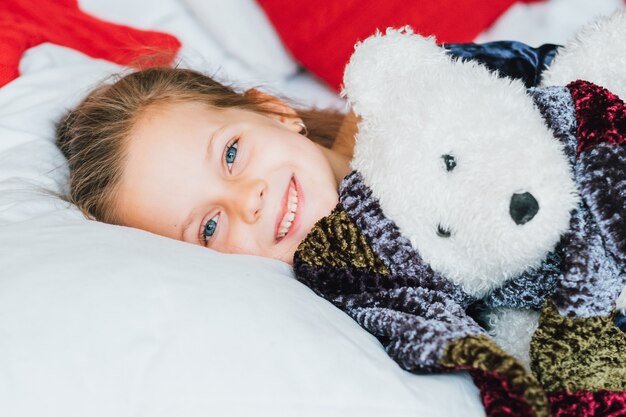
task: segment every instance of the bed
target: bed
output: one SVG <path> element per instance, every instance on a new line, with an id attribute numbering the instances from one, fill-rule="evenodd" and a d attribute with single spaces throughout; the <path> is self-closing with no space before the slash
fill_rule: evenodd
<path id="1" fill-rule="evenodd" d="M 138 230 L 90 221 L 54 194 L 65 192 L 68 171 L 63 157 L 53 144 L 54 124 L 64 111 L 78 102 L 91 87 L 124 68 L 106 61 L 90 58 L 73 49 L 45 43 L 27 51 L 20 63 L 20 77 L 0 88 L 0 417 L 41 416 L 267 416 L 462 416 L 471 417 L 484 415 L 477 389 L 467 374 L 417 375 L 403 371 L 386 354 L 379 342 L 347 316 L 294 279 L 289 265 L 259 257 L 221 254 Z M 261 10 L 251 1 L 220 2 L 124 0 L 81 0 L 80 8 L 99 18 L 144 29 L 155 29 L 175 35 L 182 43 L 176 65 L 204 70 L 224 81 L 235 81 L 242 88 L 255 86 L 314 106 L 346 108 L 338 93 L 301 68 L 281 44 Z M 607 14 L 623 3 L 613 0 L 591 2 L 554 0 L 513 6 L 476 39 L 480 41 L 511 38 L 534 44 L 541 42 L 562 43 L 593 14 Z M 202 7 L 220 10 L 221 15 L 204 13 Z"/>

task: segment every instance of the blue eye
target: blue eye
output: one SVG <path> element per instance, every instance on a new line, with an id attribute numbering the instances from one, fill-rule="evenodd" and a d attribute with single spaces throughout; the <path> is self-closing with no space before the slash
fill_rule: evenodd
<path id="1" fill-rule="evenodd" d="M 235 141 L 233 144 L 227 147 L 225 155 L 225 159 L 228 166 L 229 172 L 232 168 L 232 166 L 236 158 L 237 152 L 238 141 Z"/>
<path id="2" fill-rule="evenodd" d="M 203 239 L 206 243 L 212 237 L 216 230 L 218 224 L 219 214 L 212 218 L 205 224 L 201 234 Z"/>

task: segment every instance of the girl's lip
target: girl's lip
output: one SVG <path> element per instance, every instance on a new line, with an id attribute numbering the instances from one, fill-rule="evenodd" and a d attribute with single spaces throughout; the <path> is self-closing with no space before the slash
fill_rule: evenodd
<path id="1" fill-rule="evenodd" d="M 279 242 L 293 234 L 294 230 L 298 228 L 300 215 L 303 201 L 300 184 L 294 174 L 290 180 L 287 185 L 285 193 L 283 197 L 281 206 L 282 208 L 277 219 L 275 227 L 274 235 L 276 242 Z M 279 229 L 280 225 L 285 214 L 288 210 L 288 204 L 289 190 L 292 183 L 294 184 L 296 191 L 298 195 L 298 202 L 295 214 L 295 217 L 286 235 L 281 238 L 276 239 Z"/>

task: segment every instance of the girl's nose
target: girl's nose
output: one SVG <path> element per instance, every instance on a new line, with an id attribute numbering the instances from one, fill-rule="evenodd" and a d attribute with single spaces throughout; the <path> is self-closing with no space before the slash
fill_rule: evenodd
<path id="1" fill-rule="evenodd" d="M 235 187 L 233 201 L 234 205 L 233 209 L 239 213 L 243 220 L 249 223 L 255 222 L 258 218 L 264 205 L 266 190 L 267 185 L 265 181 L 258 179 L 253 180 L 248 180 L 239 184 Z"/>

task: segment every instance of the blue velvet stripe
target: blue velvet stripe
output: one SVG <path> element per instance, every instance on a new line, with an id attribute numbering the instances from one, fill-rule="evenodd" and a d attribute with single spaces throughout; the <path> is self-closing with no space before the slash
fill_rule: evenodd
<path id="1" fill-rule="evenodd" d="M 497 41 L 480 44 L 475 43 L 453 44 L 442 44 L 441 46 L 448 50 L 451 55 L 466 60 L 473 60 L 481 63 L 505 76 L 521 79 L 529 88 L 537 85 L 540 81 L 542 71 L 549 66 L 556 54 L 559 46 L 552 44 L 545 44 L 535 48 L 518 41 Z"/>
<path id="2" fill-rule="evenodd" d="M 626 332 L 626 315 L 620 314 L 619 314 L 615 317 L 614 321 L 617 326 L 623 331 Z"/>

